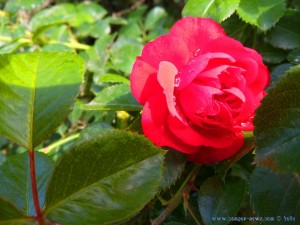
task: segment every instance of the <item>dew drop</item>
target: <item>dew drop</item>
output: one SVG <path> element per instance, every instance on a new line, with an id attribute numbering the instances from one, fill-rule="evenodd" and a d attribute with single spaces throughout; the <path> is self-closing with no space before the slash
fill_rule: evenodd
<path id="1" fill-rule="evenodd" d="M 177 87 L 179 87 L 181 79 L 178 77 L 179 78 L 175 78 L 174 86 Z"/>
<path id="2" fill-rule="evenodd" d="M 201 49 L 200 48 L 198 49 L 193 52 L 193 56 L 196 57 L 198 56 Z"/>

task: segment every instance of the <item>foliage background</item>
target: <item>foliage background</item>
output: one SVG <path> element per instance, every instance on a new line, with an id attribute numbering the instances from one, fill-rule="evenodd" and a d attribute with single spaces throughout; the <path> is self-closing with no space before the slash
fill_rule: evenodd
<path id="1" fill-rule="evenodd" d="M 256 128 L 254 134 L 246 134 L 246 143 L 241 152 L 230 160 L 209 166 L 198 167 L 184 160 L 184 156 L 171 150 L 168 153 L 160 192 L 141 210 L 118 224 L 148 224 L 156 218 L 163 218 L 163 223 L 168 225 L 195 224 L 298 224 L 300 219 L 300 208 L 299 147 L 299 111 L 300 69 L 298 65 L 300 60 L 300 0 L 226 0 L 222 1 L 216 0 L 133 0 L 123 1 L 113 0 L 87 1 L 9 0 L 0 2 L 0 54 L 38 51 L 47 52 L 65 51 L 78 53 L 84 61 L 86 71 L 83 84 L 72 111 L 63 124 L 58 127 L 48 139 L 35 148 L 49 156 L 53 162 L 57 162 L 74 144 L 112 129 L 130 130 L 141 134 L 139 112 L 142 108 L 131 95 L 129 87 L 129 75 L 136 56 L 140 55 L 144 44 L 163 34 L 167 33 L 174 22 L 184 16 L 192 16 L 209 17 L 221 23 L 227 34 L 261 53 L 264 61 L 271 71 L 272 81 L 268 90 L 269 94 L 258 111 L 255 121 Z M 20 155 L 27 150 L 0 135 L 0 162 L 3 171 L 9 158 L 15 155 Z M 169 216 L 163 217 L 166 207 L 173 208 Z M 213 221 L 212 217 L 227 217 L 226 221 Z M 228 221 L 228 217 L 246 221 Z M 194 181 L 194 185 L 189 185 L 190 178 Z M 51 168 L 45 175 L 50 176 Z"/>

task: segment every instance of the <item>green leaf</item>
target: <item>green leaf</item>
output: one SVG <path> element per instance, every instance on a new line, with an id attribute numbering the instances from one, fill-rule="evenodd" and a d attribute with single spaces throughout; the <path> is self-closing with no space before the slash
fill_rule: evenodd
<path id="1" fill-rule="evenodd" d="M 286 75 L 281 77 L 281 78 L 273 88 L 270 88 L 269 92 L 262 102 L 262 104 L 257 111 L 254 121 L 255 127 L 254 132 L 256 147 L 256 153 L 255 162 L 261 165 L 267 166 L 277 171 L 300 172 L 300 153 L 299 149 L 300 139 L 300 100 L 299 96 L 300 92 L 300 66 L 295 66 L 288 71 Z"/>
<path id="2" fill-rule="evenodd" d="M 221 23 L 222 28 L 224 29 L 227 35 L 243 43 L 247 43 L 245 42 L 250 38 L 252 38 L 252 35 L 254 31 L 253 27 L 246 23 L 242 20 L 235 14 L 234 14 Z"/>
<path id="3" fill-rule="evenodd" d="M 153 7 L 147 14 L 145 20 L 145 25 L 144 25 L 146 30 L 153 30 L 157 29 L 157 25 L 164 19 L 167 17 L 168 17 L 168 15 L 166 11 L 163 7 L 157 6 L 155 7 Z"/>
<path id="4" fill-rule="evenodd" d="M 149 141 L 145 137 L 123 131 L 116 131 L 107 132 L 81 143 L 77 145 L 63 156 L 61 160 L 55 168 L 47 190 L 46 205 L 46 218 L 53 221 L 63 224 L 73 225 L 92 224 L 109 224 L 124 220 L 136 214 L 147 203 L 154 197 L 159 186 L 161 176 L 163 161 L 163 151 L 156 147 Z"/>
<path id="5" fill-rule="evenodd" d="M 116 41 L 113 45 L 111 49 L 111 56 L 112 66 L 128 74 L 130 73 L 134 62 L 137 56 L 141 54 L 142 49 L 143 45 L 138 42 L 130 39 L 121 38 Z"/>
<path id="6" fill-rule="evenodd" d="M 44 2 L 43 0 L 7 0 L 5 4 L 5 11 L 9 12 L 10 13 L 15 13 L 19 11 L 20 10 L 26 10 L 28 11 L 36 9 L 41 6 Z"/>
<path id="7" fill-rule="evenodd" d="M 30 216 L 34 216 L 36 214 L 33 201 L 32 192 L 28 151 L 20 154 L 10 157 L 0 166 L 0 197 L 7 200 L 12 203 L 25 215 Z M 40 205 L 42 207 L 44 206 L 46 189 L 49 179 L 53 169 L 53 164 L 49 158 L 46 155 L 39 152 L 35 152 L 36 170 L 37 183 Z M 1 215 L 1 209 L 0 212 Z"/>
<path id="8" fill-rule="evenodd" d="M 105 74 L 103 74 L 99 77 L 98 82 L 106 82 L 121 83 L 130 84 L 130 81 L 126 78 L 123 76 L 115 74 L 109 73 Z"/>
<path id="9" fill-rule="evenodd" d="M 87 110 L 107 110 L 118 111 L 122 110 L 127 111 L 140 111 L 142 108 L 140 104 L 134 98 L 131 93 L 130 86 L 127 84 L 120 84 L 116 85 L 110 86 L 104 89 L 100 92 L 97 95 L 93 101 L 88 104 L 84 105 L 82 105 L 82 109 Z"/>
<path id="10" fill-rule="evenodd" d="M 232 177 L 227 178 L 225 184 L 220 177 L 215 176 L 210 178 L 204 182 L 200 189 L 198 199 L 198 203 L 201 216 L 205 225 L 224 225 L 229 223 L 229 220 L 225 221 L 218 221 L 217 218 L 226 217 L 234 217 L 238 211 L 244 199 L 244 196 L 246 192 L 246 183 L 242 180 L 238 178 Z"/>
<path id="11" fill-rule="evenodd" d="M 285 60 L 287 54 L 286 51 L 285 51 L 281 49 L 275 48 L 268 44 L 264 44 L 257 47 L 257 49 L 262 56 L 263 57 L 263 61 L 267 63 L 278 64 Z"/>
<path id="12" fill-rule="evenodd" d="M 186 4 L 182 12 L 183 16 L 191 16 L 204 17 L 208 17 L 218 22 L 221 22 L 233 14 L 238 7 L 240 0 L 189 0 Z"/>
<path id="13" fill-rule="evenodd" d="M 27 149 L 32 149 L 46 139 L 55 128 L 58 127 L 68 114 L 76 96 L 82 80 L 83 70 L 83 66 L 81 58 L 74 53 L 69 52 L 53 53 L 40 52 L 38 53 L 12 54 L 0 55 L 0 85 L 1 89 L 0 102 L 0 132 Z"/>
<path id="14" fill-rule="evenodd" d="M 61 4 L 39 11 L 38 13 L 34 15 L 30 21 L 30 29 L 35 32 L 39 29 L 65 23 L 76 25 L 78 24 L 78 19 L 76 16 L 76 8 L 73 4 L 69 3 L 64 3 L 66 4 Z"/>
<path id="15" fill-rule="evenodd" d="M 30 224 L 25 222 L 25 216 L 20 213 L 10 202 L 0 197 L 0 225 L 10 225 L 18 224 L 16 225 L 26 224 Z M 24 219 L 23 223 L 22 220 L 22 219 Z M 2 180 L 1 178 L 0 182 Z"/>
<path id="16" fill-rule="evenodd" d="M 186 163 L 186 158 L 185 154 L 175 150 L 168 150 L 168 151 L 165 156 L 164 168 L 163 173 L 163 177 L 161 181 L 161 188 L 165 189 L 169 187 L 176 182 L 177 179 L 179 178 L 183 171 L 185 167 Z"/>
<path id="17" fill-rule="evenodd" d="M 294 64 L 300 64 L 300 48 L 298 48 L 289 53 L 287 57 L 288 61 Z"/>
<path id="18" fill-rule="evenodd" d="M 277 174 L 271 171 L 269 168 L 259 167 L 254 171 L 249 190 L 251 199 L 251 203 L 258 217 L 269 217 L 273 218 L 272 221 L 267 221 L 263 223 L 266 225 L 281 225 L 286 224 L 297 225 L 300 217 L 300 211 L 299 207 L 300 197 L 300 180 L 299 175 L 287 174 Z M 290 219 L 290 221 L 286 220 Z"/>
<path id="19" fill-rule="evenodd" d="M 284 15 L 285 11 L 285 0 L 271 0 L 273 1 L 265 0 L 250 0 L 252 1 L 245 0 L 241 0 L 240 4 L 237 10 L 238 15 L 245 21 L 258 27 L 262 30 L 265 31 L 269 29 L 277 23 L 280 18 Z"/>
<path id="20" fill-rule="evenodd" d="M 114 128 L 106 123 L 100 122 L 96 122 L 89 124 L 87 127 L 80 132 L 80 135 L 77 141 L 79 142 L 84 141 L 85 141 L 94 137 L 98 135 L 113 129 Z"/>
<path id="21" fill-rule="evenodd" d="M 292 49 L 300 47 L 300 30 L 298 29 L 300 22 L 300 12 L 289 10 L 288 9 L 285 15 L 271 31 L 266 36 L 266 40 L 275 47 L 285 49 Z"/>
<path id="22" fill-rule="evenodd" d="M 271 74 L 271 83 L 269 87 L 269 88 L 273 86 L 281 79 L 279 79 L 282 75 L 286 75 L 285 74 L 290 68 L 294 66 L 293 64 L 287 63 L 282 63 L 284 64 L 280 64 L 272 69 Z"/>

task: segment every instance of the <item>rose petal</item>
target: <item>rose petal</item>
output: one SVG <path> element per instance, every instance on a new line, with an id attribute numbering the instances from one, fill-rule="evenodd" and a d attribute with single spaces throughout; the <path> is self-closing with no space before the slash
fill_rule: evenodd
<path id="1" fill-rule="evenodd" d="M 205 146 L 210 146 L 218 148 L 226 147 L 232 145 L 232 141 L 233 141 L 230 137 L 231 131 L 225 130 L 218 127 L 214 127 L 214 129 L 207 129 L 200 127 L 195 127 L 197 126 L 192 127 L 191 125 L 189 126 L 181 122 L 181 121 L 174 117 L 169 116 L 168 119 L 168 126 L 170 130 L 176 137 L 178 139 L 185 143 L 195 147 L 204 145 Z"/>
<path id="2" fill-rule="evenodd" d="M 231 56 L 236 60 L 235 66 L 243 68 L 246 72 L 245 71 L 244 75 L 248 84 L 250 84 L 254 81 L 256 80 L 258 73 L 258 64 L 254 57 L 249 52 L 241 43 L 229 37 L 224 36 L 214 40 L 207 44 L 203 50 L 203 53 L 210 52 L 222 52 Z"/>
<path id="3" fill-rule="evenodd" d="M 153 67 L 157 69 L 158 69 L 160 61 L 166 61 L 170 62 L 176 66 L 177 68 L 181 68 L 184 65 L 188 63 L 189 59 L 189 54 L 188 49 L 186 45 L 183 40 L 173 35 L 168 34 L 157 38 L 153 41 L 146 44 L 143 49 L 141 57 L 142 60 L 146 62 Z"/>
<path id="4" fill-rule="evenodd" d="M 165 97 L 162 93 L 151 96 L 146 103 L 143 109 L 142 116 L 142 124 L 144 135 L 149 138 L 152 142 L 158 146 L 168 146 L 185 153 L 191 153 L 195 152 L 199 148 L 184 143 L 179 139 L 172 134 L 168 129 L 167 120 L 168 114 L 168 110 L 166 102 Z"/>
<path id="5" fill-rule="evenodd" d="M 176 76 L 178 72 L 176 67 L 171 63 L 170 62 L 162 61 L 159 65 L 159 70 L 157 76 L 158 81 L 161 86 L 163 89 L 163 93 L 165 94 L 166 98 L 167 105 L 170 113 L 173 117 L 176 117 L 182 121 L 184 120 L 181 117 L 178 113 L 175 107 L 174 86 L 175 76 Z"/>
<path id="6" fill-rule="evenodd" d="M 211 59 L 226 59 L 230 62 L 235 62 L 234 58 L 227 54 L 221 53 L 207 53 L 203 55 L 201 55 L 191 60 L 187 65 L 182 68 L 181 69 L 179 75 L 178 73 L 178 77 L 180 80 L 180 84 L 177 88 L 178 90 L 182 90 L 183 89 L 193 81 L 196 77 L 200 76 L 200 72 L 201 72 L 205 69 Z"/>
<path id="7" fill-rule="evenodd" d="M 241 90 L 235 87 L 233 87 L 229 89 L 222 89 L 222 91 L 229 93 L 235 96 L 241 100 L 243 102 L 245 102 L 246 101 L 245 96 Z"/>
<path id="8" fill-rule="evenodd" d="M 188 155 L 188 159 L 191 161 L 198 163 L 206 164 L 210 164 L 214 162 L 219 162 L 223 160 L 227 159 L 234 155 L 242 146 L 244 142 L 244 138 L 242 134 L 240 133 L 241 134 L 237 134 L 237 136 L 232 136 L 233 140 L 232 145 L 224 148 L 220 148 L 206 147 L 204 146 L 200 148 L 197 152 Z"/>
<path id="9" fill-rule="evenodd" d="M 170 31 L 170 35 L 174 35 L 178 37 L 183 40 L 186 44 L 188 48 L 189 54 L 189 58 L 195 57 L 199 52 L 200 54 L 201 49 L 205 46 L 212 40 L 220 37 L 226 35 L 222 27 L 214 21 L 208 18 L 201 18 L 185 17 L 174 24 Z"/>
<path id="10" fill-rule="evenodd" d="M 157 69 L 156 69 L 142 60 L 139 56 L 134 64 L 130 77 L 130 84 L 132 93 L 139 103 L 144 104 L 149 97 L 155 93 L 160 92 L 161 88 L 159 84 L 158 83 L 156 76 L 157 72 Z"/>

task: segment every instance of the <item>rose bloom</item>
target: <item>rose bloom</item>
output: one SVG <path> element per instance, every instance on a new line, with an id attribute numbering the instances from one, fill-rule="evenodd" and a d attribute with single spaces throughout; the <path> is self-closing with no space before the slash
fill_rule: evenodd
<path id="1" fill-rule="evenodd" d="M 168 146 L 187 154 L 189 160 L 200 163 L 207 164 L 221 161 L 230 157 L 240 149 L 244 142 L 242 131 L 252 131 L 254 127 L 252 123 L 255 111 L 265 94 L 264 89 L 269 82 L 270 76 L 266 66 L 262 63 L 262 58 L 255 50 L 245 47 L 239 42 L 227 36 L 219 24 L 208 18 L 198 18 L 186 17 L 175 23 L 168 34 L 164 35 L 145 45 L 141 55 L 136 59 L 130 76 L 132 93 L 140 104 L 144 105 L 142 113 L 142 125 L 145 136 L 158 146 Z"/>

